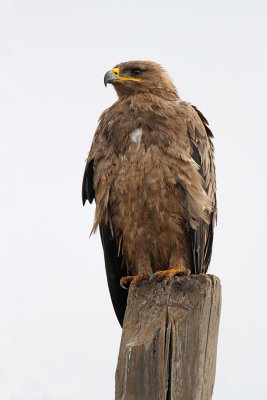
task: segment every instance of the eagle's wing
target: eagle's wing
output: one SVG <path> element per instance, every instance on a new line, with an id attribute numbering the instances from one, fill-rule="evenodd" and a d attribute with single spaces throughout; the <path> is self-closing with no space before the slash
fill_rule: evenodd
<path id="1" fill-rule="evenodd" d="M 214 148 L 211 139 L 214 136 L 208 126 L 208 122 L 201 112 L 194 106 L 190 106 L 194 108 L 193 115 L 193 123 L 189 120 L 187 125 L 191 148 L 191 156 L 199 166 L 199 172 L 202 176 L 205 190 L 213 204 L 213 211 L 208 214 L 208 223 L 201 219 L 195 228 L 190 227 L 190 232 L 192 252 L 193 270 L 195 274 L 207 272 L 211 257 L 213 238 L 213 231 L 216 218 L 216 185 L 214 159 Z M 204 125 L 205 130 L 202 129 Z"/>
<path id="2" fill-rule="evenodd" d="M 109 226 L 102 222 L 100 225 L 100 232 L 102 244 L 104 252 L 105 263 L 107 279 L 110 293 L 114 309 L 120 325 L 122 326 L 127 302 L 127 298 L 128 292 L 120 287 L 120 279 L 128 274 L 123 262 L 123 258 L 122 253 L 118 254 L 118 248 L 115 240 L 112 236 Z M 82 197 L 83 203 L 84 205 L 87 199 L 91 204 L 95 197 L 95 193 L 93 179 L 94 181 L 93 158 L 87 162 L 84 174 L 82 186 Z"/>

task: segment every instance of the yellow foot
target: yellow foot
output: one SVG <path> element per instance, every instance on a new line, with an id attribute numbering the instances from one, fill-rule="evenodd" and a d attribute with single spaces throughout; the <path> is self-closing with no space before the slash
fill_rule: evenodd
<path id="1" fill-rule="evenodd" d="M 133 276 L 128 276 L 121 278 L 120 283 L 121 287 L 125 289 L 129 289 L 128 288 L 136 290 L 142 280 L 148 280 L 150 276 L 149 274 L 145 273 L 140 273 L 140 274 Z"/>
<path id="2" fill-rule="evenodd" d="M 191 270 L 187 268 L 183 267 L 178 267 L 180 268 L 171 268 L 166 270 L 162 270 L 158 271 L 155 273 L 150 277 L 150 281 L 157 281 L 159 282 L 163 280 L 167 284 L 171 283 L 172 279 L 173 281 L 174 276 L 188 276 L 191 274 Z"/>

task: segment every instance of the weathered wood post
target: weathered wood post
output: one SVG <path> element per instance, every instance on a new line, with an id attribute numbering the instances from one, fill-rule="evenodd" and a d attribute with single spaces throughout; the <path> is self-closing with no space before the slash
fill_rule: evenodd
<path id="1" fill-rule="evenodd" d="M 175 278 L 169 286 L 155 282 L 142 282 L 136 292 L 129 292 L 128 303 L 124 323 L 116 373 L 116 400 L 209 400 L 212 396 L 215 374 L 217 343 L 221 301 L 221 289 L 219 280 L 216 276 L 200 274 L 187 277 Z"/>

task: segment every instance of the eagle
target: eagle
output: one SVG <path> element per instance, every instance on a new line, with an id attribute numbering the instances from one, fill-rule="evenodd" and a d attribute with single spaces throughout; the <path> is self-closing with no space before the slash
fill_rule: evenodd
<path id="1" fill-rule="evenodd" d="M 142 280 L 171 282 L 174 276 L 206 273 L 211 259 L 213 232 L 217 214 L 213 135 L 203 114 L 194 106 L 179 97 L 177 90 L 168 74 L 159 64 L 149 61 L 131 61 L 118 64 L 104 75 L 104 85 L 111 84 L 117 92 L 118 100 L 101 114 L 86 163 L 82 187 L 82 199 L 84 205 L 87 199 L 91 204 L 95 200 L 96 208 L 92 233 L 99 227 L 104 254 L 107 279 L 112 302 L 119 322 L 122 326 L 127 300 L 127 288 L 135 289 Z"/>

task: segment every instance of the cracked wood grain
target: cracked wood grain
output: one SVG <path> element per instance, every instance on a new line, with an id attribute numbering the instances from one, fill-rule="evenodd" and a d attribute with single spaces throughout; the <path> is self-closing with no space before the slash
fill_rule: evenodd
<path id="1" fill-rule="evenodd" d="M 116 373 L 115 400 L 210 400 L 212 396 L 215 375 L 218 332 L 221 302 L 221 290 L 219 278 L 211 275 L 201 274 L 188 277 L 175 278 L 171 284 L 165 287 L 163 283 L 156 283 L 142 282 L 137 291 L 129 293 L 126 313 L 125 317 Z"/>

